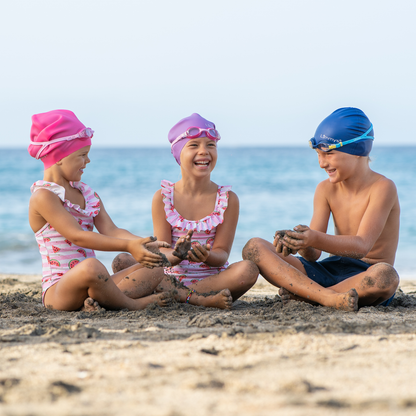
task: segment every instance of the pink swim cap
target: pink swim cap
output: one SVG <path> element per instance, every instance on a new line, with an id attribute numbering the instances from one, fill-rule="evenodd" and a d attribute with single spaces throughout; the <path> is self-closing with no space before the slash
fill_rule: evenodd
<path id="1" fill-rule="evenodd" d="M 212 128 L 215 129 L 215 124 L 205 119 L 198 114 L 194 112 L 192 115 L 181 120 L 176 124 L 172 127 L 168 134 L 168 141 L 172 144 L 171 151 L 177 162 L 180 166 L 180 155 L 183 148 L 188 141 L 193 139 L 185 137 L 176 142 L 175 141 L 178 137 L 184 133 L 191 127 L 198 127 L 204 129 Z M 199 137 L 207 137 L 206 133 L 203 131 Z"/>
<path id="2" fill-rule="evenodd" d="M 41 159 L 44 164 L 44 169 L 47 169 L 65 157 L 86 146 L 91 145 L 91 139 L 93 135 L 93 131 L 80 122 L 73 112 L 66 110 L 55 110 L 44 113 L 32 115 L 32 125 L 30 135 L 31 143 L 28 148 L 30 155 L 37 159 Z"/>

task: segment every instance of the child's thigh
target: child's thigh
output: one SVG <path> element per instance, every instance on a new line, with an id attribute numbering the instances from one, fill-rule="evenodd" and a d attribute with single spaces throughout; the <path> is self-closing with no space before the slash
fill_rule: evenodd
<path id="1" fill-rule="evenodd" d="M 206 278 L 189 286 L 191 288 L 199 292 L 217 291 L 228 288 L 232 292 L 240 290 L 248 290 L 256 282 L 259 272 L 257 267 L 252 261 L 244 260 L 239 262 L 231 264 L 227 269 L 215 275 Z"/>
<path id="2" fill-rule="evenodd" d="M 113 280 L 117 285 L 118 288 L 129 297 L 136 298 L 150 295 L 165 277 L 163 268 L 161 267 L 150 269 L 138 264 L 126 269 L 112 276 Z"/>
<path id="3" fill-rule="evenodd" d="M 86 298 L 88 298 L 88 290 L 91 285 L 97 283 L 97 279 L 108 279 L 109 275 L 104 265 L 96 259 L 91 258 L 83 261 L 70 270 L 55 284 L 48 289 L 44 296 L 44 303 L 47 308 L 62 310 L 76 310 L 82 307 Z"/>
<path id="4" fill-rule="evenodd" d="M 246 245 L 243 250 L 244 258 L 254 261 L 266 275 L 275 272 L 277 268 L 280 268 L 282 264 L 286 263 L 297 269 L 305 275 L 307 274 L 305 269 L 302 263 L 297 256 L 291 255 L 285 256 L 281 253 L 277 253 L 274 245 L 268 241 L 260 238 L 252 238 Z"/>
<path id="5" fill-rule="evenodd" d="M 384 263 L 380 263 L 371 266 L 367 270 L 346 279 L 330 288 L 338 292 L 346 292 L 353 288 L 356 290 L 360 298 L 369 297 L 379 298 L 383 300 L 386 300 L 395 293 L 399 283 L 399 278 L 396 271 L 391 265 Z"/>

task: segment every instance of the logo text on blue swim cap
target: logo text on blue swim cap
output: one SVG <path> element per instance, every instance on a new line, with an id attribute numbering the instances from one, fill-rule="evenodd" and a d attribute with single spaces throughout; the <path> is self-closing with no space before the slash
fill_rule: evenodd
<path id="1" fill-rule="evenodd" d="M 338 140 L 332 138 L 325 135 L 326 134 L 321 134 L 320 137 L 322 139 L 334 142 L 338 142 Z"/>

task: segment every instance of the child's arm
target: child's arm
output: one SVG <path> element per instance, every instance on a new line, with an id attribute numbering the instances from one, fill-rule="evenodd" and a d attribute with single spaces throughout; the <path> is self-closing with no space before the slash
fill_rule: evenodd
<path id="1" fill-rule="evenodd" d="M 237 195 L 231 191 L 229 193 L 228 206 L 224 214 L 224 219 L 223 223 L 217 226 L 214 244 L 212 248 L 208 245 L 207 247 L 196 244 L 192 249 L 193 252 L 190 252 L 189 257 L 190 261 L 203 262 L 209 266 L 216 267 L 222 266 L 227 262 L 233 243 L 239 215 L 239 201 Z"/>
<path id="2" fill-rule="evenodd" d="M 162 260 L 160 256 L 151 252 L 146 249 L 145 244 L 155 240 L 150 237 L 146 238 L 126 239 L 111 237 L 90 231 L 84 231 L 75 219 L 63 206 L 61 201 L 58 196 L 47 190 L 39 190 L 32 195 L 30 203 L 32 209 L 37 213 L 63 236 L 77 246 L 103 251 L 126 251 L 132 254 L 135 259 L 143 265 L 149 267 L 157 267 Z"/>
<path id="3" fill-rule="evenodd" d="M 285 244 L 294 249 L 303 250 L 313 247 L 316 251 L 320 250 L 328 252 L 332 254 L 360 259 L 365 257 L 371 250 L 384 229 L 387 220 L 394 205 L 397 201 L 397 191 L 393 182 L 385 178 L 378 180 L 373 186 L 369 198 L 368 206 L 361 220 L 355 235 L 329 235 L 319 229 L 319 218 L 315 217 L 315 213 L 310 227 L 300 226 L 294 228 L 301 234 L 295 232 L 288 233 L 285 239 Z M 319 201 L 323 199 L 324 186 L 318 186 L 317 191 Z"/>
<path id="4" fill-rule="evenodd" d="M 127 230 L 120 228 L 116 226 L 107 212 L 101 199 L 100 201 L 101 202 L 100 207 L 100 211 L 98 215 L 94 219 L 94 224 L 100 234 L 103 234 L 107 236 L 125 239 L 131 240 L 133 239 L 142 238 L 142 237 L 135 235 L 131 233 Z"/>

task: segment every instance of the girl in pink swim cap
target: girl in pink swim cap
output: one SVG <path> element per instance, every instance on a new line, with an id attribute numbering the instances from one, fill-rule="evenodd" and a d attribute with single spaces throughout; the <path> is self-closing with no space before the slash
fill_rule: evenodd
<path id="1" fill-rule="evenodd" d="M 181 250 L 163 247 L 160 251 L 166 255 L 172 266 L 165 268 L 165 274 L 175 278 L 170 281 L 163 280 L 159 286 L 159 290 L 169 290 L 174 285 L 187 287 L 189 293 L 180 300 L 191 303 L 202 293 L 218 292 L 218 299 L 222 299 L 222 307 L 231 308 L 231 303 L 248 291 L 256 282 L 259 271 L 253 262 L 244 260 L 231 265 L 227 262 L 234 239 L 239 213 L 239 203 L 237 195 L 231 191 L 231 186 L 220 186 L 211 181 L 211 174 L 217 162 L 217 144 L 220 139 L 220 135 L 214 124 L 195 113 L 178 122 L 170 131 L 168 136 L 173 155 L 180 166 L 182 177 L 176 184 L 163 179 L 161 184 L 162 188 L 155 193 L 152 205 L 154 233 L 173 246 L 182 243 Z M 129 256 L 122 259 L 123 266 L 131 265 L 135 261 Z"/>
<path id="2" fill-rule="evenodd" d="M 169 302 L 169 293 L 152 294 L 159 281 L 157 267 L 162 265 L 162 256 L 148 250 L 158 251 L 158 247 L 170 247 L 169 243 L 156 241 L 153 237 L 142 238 L 116 226 L 106 211 L 99 196 L 87 185 L 81 181 L 84 170 L 90 162 L 89 153 L 93 131 L 82 124 L 72 111 L 64 110 L 55 110 L 32 116 L 31 141 L 28 149 L 30 154 L 44 163 L 44 179 L 34 183 L 31 188 L 32 194 L 29 206 L 29 221 L 36 238 L 42 258 L 43 273 L 42 286 L 42 300 L 45 306 L 51 309 L 72 311 L 80 309 L 95 310 L 101 306 L 110 309 L 123 309 L 136 310 L 145 308 L 148 304 L 156 302 L 162 307 Z M 105 251 L 127 251 L 139 262 L 132 267 L 110 276 L 103 264 L 95 258 L 94 249 Z M 127 295 L 133 282 L 140 285 L 141 290 L 136 290 L 134 298 Z M 93 232 L 94 226 L 99 233 Z"/>

